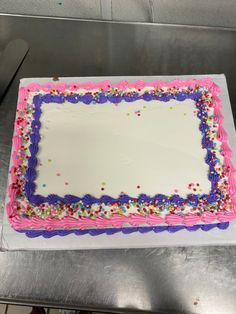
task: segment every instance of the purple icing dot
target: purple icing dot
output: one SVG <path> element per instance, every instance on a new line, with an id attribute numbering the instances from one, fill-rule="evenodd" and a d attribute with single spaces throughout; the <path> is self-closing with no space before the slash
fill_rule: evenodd
<path id="1" fill-rule="evenodd" d="M 28 168 L 25 175 L 27 180 L 30 182 L 33 182 L 36 178 L 36 170 L 33 168 Z"/>
<path id="2" fill-rule="evenodd" d="M 172 95 L 168 95 L 164 94 L 160 96 L 159 99 L 164 102 L 167 102 L 174 97 L 170 96 Z"/>
<path id="3" fill-rule="evenodd" d="M 31 133 L 30 139 L 32 144 L 35 144 L 39 142 L 41 138 L 39 134 L 40 133 L 33 133 L 32 135 Z"/>
<path id="4" fill-rule="evenodd" d="M 47 196 L 46 200 L 49 204 L 53 204 L 57 203 L 57 202 L 62 200 L 63 199 L 58 196 L 54 194 L 51 194 Z"/>
<path id="5" fill-rule="evenodd" d="M 37 165 L 37 158 L 33 157 L 30 157 L 28 160 L 28 168 L 35 168 Z"/>
<path id="6" fill-rule="evenodd" d="M 39 195 L 29 195 L 28 198 L 31 203 L 35 205 L 40 205 L 40 204 L 45 202 L 45 198 L 43 196 Z"/>
<path id="7" fill-rule="evenodd" d="M 80 201 L 80 198 L 72 195 L 65 195 L 64 199 L 65 203 L 69 204 L 74 203 L 76 203 Z"/>
<path id="8" fill-rule="evenodd" d="M 101 95 L 97 96 L 96 101 L 99 103 L 105 103 L 107 101 L 107 97 L 103 94 L 99 94 Z"/>
<path id="9" fill-rule="evenodd" d="M 34 193 L 36 187 L 34 183 L 30 182 L 26 182 L 25 185 L 25 191 L 27 195 L 28 196 Z"/>
<path id="10" fill-rule="evenodd" d="M 41 105 L 43 101 L 41 97 L 38 95 L 37 95 L 33 97 L 33 104 L 38 107 L 39 106 Z"/>
<path id="11" fill-rule="evenodd" d="M 93 99 L 93 95 L 91 94 L 86 94 L 82 96 L 81 97 L 81 101 L 86 104 L 90 104 L 91 103 Z"/>
<path id="12" fill-rule="evenodd" d="M 111 197 L 107 195 L 103 195 L 100 199 L 99 203 L 100 202 L 106 204 L 108 204 L 112 202 L 116 201 L 116 199 Z"/>
<path id="13" fill-rule="evenodd" d="M 114 96 L 109 96 L 108 98 L 110 101 L 111 102 L 116 104 L 121 102 L 122 101 L 122 97 L 120 95 L 118 96 L 112 95 Z"/>
<path id="14" fill-rule="evenodd" d="M 186 99 L 188 96 L 186 93 L 182 92 L 178 93 L 177 92 L 176 98 L 178 101 L 182 101 Z"/>
<path id="15" fill-rule="evenodd" d="M 146 92 L 146 93 L 143 94 L 143 99 L 146 101 L 150 101 L 154 99 L 152 98 L 154 98 L 152 94 Z"/>
<path id="16" fill-rule="evenodd" d="M 34 156 L 38 153 L 38 145 L 36 144 L 31 144 L 29 148 L 31 155 Z"/>
<path id="17" fill-rule="evenodd" d="M 66 96 L 66 100 L 71 103 L 78 103 L 80 101 L 81 97 L 80 96 L 76 94 L 71 94 L 73 95 L 68 95 Z"/>
<path id="18" fill-rule="evenodd" d="M 141 98 L 138 93 L 133 93 L 135 94 L 129 94 L 131 95 L 128 94 L 124 95 L 124 100 L 127 102 L 132 102 L 137 100 Z"/>

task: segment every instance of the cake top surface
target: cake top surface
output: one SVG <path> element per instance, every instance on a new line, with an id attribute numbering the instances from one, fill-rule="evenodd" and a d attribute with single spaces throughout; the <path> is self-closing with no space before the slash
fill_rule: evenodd
<path id="1" fill-rule="evenodd" d="M 187 99 L 181 102 L 170 100 L 168 104 L 164 102 L 139 100 L 134 103 L 124 103 L 120 105 L 109 103 L 88 105 L 81 103 L 74 104 L 67 102 L 60 104 L 56 103 L 42 104 L 41 126 L 40 133 L 41 138 L 37 157 L 40 162 L 37 167 L 36 189 L 35 193 L 45 196 L 56 194 L 62 197 L 67 194 L 76 195 L 80 197 L 90 194 L 98 198 L 105 194 L 117 199 L 121 193 L 137 198 L 139 194 L 146 194 L 153 197 L 157 193 L 169 195 L 176 193 L 176 189 L 181 197 L 186 197 L 189 192 L 189 183 L 198 184 L 198 189 L 192 193 L 197 194 L 200 190 L 205 194 L 209 193 L 211 187 L 208 178 L 208 166 L 205 161 L 207 151 L 201 147 L 202 136 L 199 129 L 200 121 L 197 116 L 193 100 Z"/>

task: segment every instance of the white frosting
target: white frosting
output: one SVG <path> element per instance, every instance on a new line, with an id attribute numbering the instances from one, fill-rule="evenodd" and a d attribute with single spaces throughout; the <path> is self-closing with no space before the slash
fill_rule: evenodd
<path id="1" fill-rule="evenodd" d="M 123 102 L 117 105 L 111 103 L 86 105 L 81 103 L 73 104 L 66 102 L 62 104 L 51 103 L 42 105 L 40 150 L 37 157 L 41 165 L 37 165 L 36 193 L 45 196 L 49 194 L 55 194 L 62 196 L 69 194 L 80 196 L 88 194 L 98 197 L 105 194 L 116 197 L 122 192 L 136 198 L 141 192 L 151 196 L 161 193 L 168 195 L 174 194 L 177 188 L 178 194 L 184 197 L 191 192 L 188 188 L 189 183 L 198 183 L 202 193 L 210 193 L 210 182 L 207 178 L 209 167 L 205 162 L 206 150 L 201 147 L 202 136 L 199 130 L 200 121 L 195 114 L 196 109 L 193 101 L 188 99 L 182 102 L 172 100 L 168 102 L 152 101 L 148 102 L 140 100 L 132 103 Z"/>

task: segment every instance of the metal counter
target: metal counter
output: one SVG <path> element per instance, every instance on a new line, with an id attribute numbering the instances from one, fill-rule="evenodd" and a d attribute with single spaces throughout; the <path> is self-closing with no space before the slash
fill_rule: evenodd
<path id="1" fill-rule="evenodd" d="M 160 313 L 231 314 L 236 313 L 236 247 L 191 247 L 185 248 L 129 249 L 124 250 L 21 252 L 0 252 L 0 302 L 34 304 L 56 307 L 90 309 L 118 312 L 136 312 L 140 311 Z M 10 39 L 21 38 L 29 41 L 30 51 L 0 107 L 0 202 L 4 201 L 16 104 L 19 79 L 23 77 L 141 75 L 207 74 L 226 73 L 231 100 L 235 111 L 236 101 L 236 61 L 236 32 L 232 30 L 194 27 L 153 25 L 125 24 L 54 19 L 0 16 L 0 51 Z"/>

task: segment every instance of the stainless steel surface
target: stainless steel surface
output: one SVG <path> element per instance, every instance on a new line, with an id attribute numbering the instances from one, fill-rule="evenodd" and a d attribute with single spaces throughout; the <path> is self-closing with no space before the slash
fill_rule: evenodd
<path id="1" fill-rule="evenodd" d="M 118 250 L 43 252 L 0 252 L 0 300 L 14 303 L 39 304 L 58 307 L 109 310 L 116 312 L 137 311 L 145 311 L 171 313 L 219 314 L 223 313 L 236 314 L 236 262 L 236 247 L 190 247 L 188 248 L 171 248 Z M 236 103 L 236 66 L 235 62 L 236 48 L 236 32 L 203 28 L 139 25 L 130 25 L 10 17 L 2 16 L 0 20 L 0 49 L 4 47 L 9 40 L 20 37 L 28 41 L 31 49 L 8 92 L 0 108 L 0 201 L 4 200 L 16 103 L 19 78 L 47 76 L 152 75 L 226 73 L 230 94 L 234 110 Z"/>
<path id="2" fill-rule="evenodd" d="M 28 43 L 23 40 L 19 39 L 15 40 L 13 40 L 9 42 L 2 53 L 0 57 L 0 103 L 10 83 L 17 71 L 24 59 L 29 49 Z"/>

